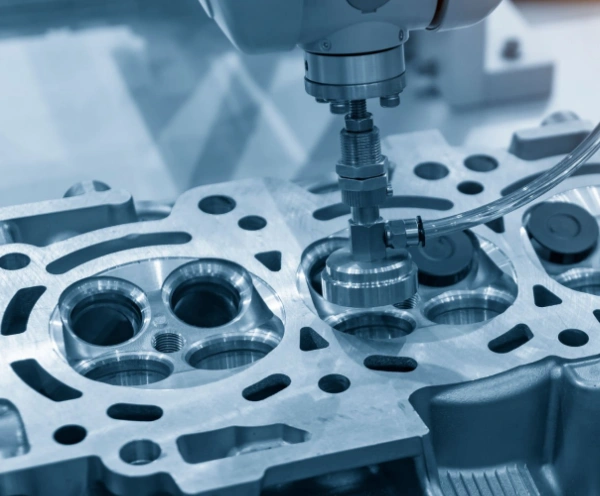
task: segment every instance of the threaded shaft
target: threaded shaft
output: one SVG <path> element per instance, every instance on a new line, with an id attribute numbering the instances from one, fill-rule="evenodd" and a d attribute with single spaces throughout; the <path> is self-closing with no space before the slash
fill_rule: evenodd
<path id="1" fill-rule="evenodd" d="M 367 104 L 366 100 L 351 100 L 350 103 L 350 118 L 355 119 L 361 119 L 367 117 Z"/>
<path id="2" fill-rule="evenodd" d="M 346 131 L 342 131 L 341 136 L 342 160 L 344 164 L 357 166 L 368 165 L 379 162 L 382 158 L 381 153 L 381 145 L 380 141 L 379 130 L 375 127 L 372 131 L 361 133 L 350 133 Z"/>

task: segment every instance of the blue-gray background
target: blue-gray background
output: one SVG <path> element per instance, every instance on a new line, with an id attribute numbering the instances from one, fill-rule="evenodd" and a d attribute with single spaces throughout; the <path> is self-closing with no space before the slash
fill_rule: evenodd
<path id="1" fill-rule="evenodd" d="M 139 200 L 168 200 L 195 185 L 259 175 L 277 176 L 292 179 L 332 172 L 337 155 L 337 135 L 341 121 L 304 94 L 302 54 L 298 51 L 284 54 L 249 56 L 237 53 L 194 0 L 0 0 L 0 206 L 60 197 L 71 183 L 84 179 L 100 179 L 115 187 L 129 189 Z M 586 119 L 599 120 L 598 77 L 600 73 L 600 3 L 538 1 L 519 4 L 539 43 L 549 50 L 557 63 L 555 85 L 551 98 L 469 110 L 451 110 L 425 77 L 412 73 L 400 109 L 375 111 L 383 135 L 438 127 L 452 144 L 506 146 L 514 129 L 535 126 L 552 110 L 572 109 Z"/>

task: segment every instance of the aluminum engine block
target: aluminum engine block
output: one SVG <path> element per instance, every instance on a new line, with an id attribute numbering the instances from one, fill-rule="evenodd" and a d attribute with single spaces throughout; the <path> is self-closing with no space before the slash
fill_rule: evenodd
<path id="1" fill-rule="evenodd" d="M 458 495 L 600 495 L 600 477 L 597 470 L 600 399 L 600 249 L 596 248 L 582 260 L 562 265 L 540 258 L 525 228 L 530 206 L 469 234 L 477 249 L 472 267 L 461 281 L 442 287 L 422 285 L 418 298 L 368 312 L 335 307 L 320 297 L 318 276 L 325 256 L 345 241 L 348 212 L 340 202 L 335 182 L 325 181 L 299 185 L 267 178 L 204 186 L 184 193 L 172 206 L 135 202 L 128 194 L 91 183 L 74 187 L 64 199 L 1 209 L 0 292 L 2 296 L 0 372 L 0 496 L 91 495 Z M 515 134 L 511 151 L 451 148 L 435 131 L 388 138 L 385 152 L 395 162 L 394 191 L 384 214 L 389 218 L 439 217 L 473 208 L 521 186 L 554 163 L 586 134 L 586 125 L 577 120 Z M 600 164 L 590 163 L 543 200 L 576 204 L 600 218 Z"/>

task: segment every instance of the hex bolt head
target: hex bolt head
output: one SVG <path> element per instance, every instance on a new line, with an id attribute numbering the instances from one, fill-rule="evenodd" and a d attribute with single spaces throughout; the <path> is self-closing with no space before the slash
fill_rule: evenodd
<path id="1" fill-rule="evenodd" d="M 381 107 L 386 108 L 394 108 L 399 106 L 400 104 L 400 98 L 399 94 L 394 94 L 396 95 L 392 95 L 381 97 L 380 99 L 380 103 Z"/>

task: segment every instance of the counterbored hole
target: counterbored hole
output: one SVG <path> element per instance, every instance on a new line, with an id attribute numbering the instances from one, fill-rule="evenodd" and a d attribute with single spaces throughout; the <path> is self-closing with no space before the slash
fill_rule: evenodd
<path id="1" fill-rule="evenodd" d="M 75 335 L 90 344 L 98 346 L 114 346 L 126 342 L 138 333 L 142 327 L 143 319 L 141 310 L 136 303 L 121 293 L 113 292 L 107 292 L 87 297 L 77 304 L 70 313 L 70 326 Z"/>
<path id="2" fill-rule="evenodd" d="M 449 175 L 449 169 L 445 165 L 435 162 L 426 162 L 420 164 L 415 167 L 414 172 L 418 177 L 427 180 L 439 180 L 444 178 Z"/>
<path id="3" fill-rule="evenodd" d="M 477 172 L 481 172 L 483 173 L 492 171 L 498 168 L 498 161 L 494 158 L 490 156 L 484 155 L 475 155 L 469 157 L 465 159 L 464 164 L 468 169 Z"/>
<path id="4" fill-rule="evenodd" d="M 349 388 L 351 384 L 350 380 L 346 377 L 340 374 L 331 374 L 325 376 L 320 379 L 318 385 L 321 390 L 328 393 L 333 394 L 338 394 L 344 392 Z"/>
<path id="5" fill-rule="evenodd" d="M 576 329 L 568 329 L 559 333 L 558 339 L 563 345 L 571 347 L 579 347 L 583 346 L 587 344 L 589 340 L 589 336 L 583 331 Z"/>
<path id="6" fill-rule="evenodd" d="M 249 365 L 263 358 L 277 346 L 280 338 L 270 334 L 251 336 L 253 335 L 225 337 L 209 343 L 193 352 L 188 359 L 188 363 L 194 368 L 206 370 L 224 370 L 236 368 Z"/>
<path id="7" fill-rule="evenodd" d="M 454 295 L 448 295 L 442 299 L 436 304 L 427 309 L 425 313 L 428 319 L 438 324 L 457 325 L 465 325 L 483 322 L 498 316 L 508 309 L 512 303 L 507 297 L 502 297 L 498 295 L 488 294 L 479 294 L 471 295 L 458 294 Z"/>
<path id="8" fill-rule="evenodd" d="M 262 229 L 267 226 L 267 221 L 263 217 L 257 216 L 246 216 L 238 221 L 238 226 L 242 229 L 249 231 L 257 231 Z"/>
<path id="9" fill-rule="evenodd" d="M 230 212 L 234 210 L 236 206 L 236 202 L 231 198 L 226 196 L 218 195 L 210 196 L 205 198 L 200 201 L 199 206 L 200 210 L 206 213 L 214 215 L 222 215 Z"/>
<path id="10" fill-rule="evenodd" d="M 161 353 L 169 354 L 178 352 L 183 348 L 184 344 L 184 339 L 181 334 L 169 332 L 166 332 L 155 335 L 152 340 L 152 345 L 155 349 Z"/>
<path id="11" fill-rule="evenodd" d="M 565 286 L 571 289 L 593 295 L 600 296 L 600 272 L 593 270 L 577 270 L 577 268 L 571 276 L 571 270 L 558 279 L 558 281 Z"/>
<path id="12" fill-rule="evenodd" d="M 384 313 L 363 313 L 352 315 L 338 323 L 333 327 L 338 331 L 364 339 L 375 340 L 384 340 L 400 338 L 408 335 L 416 328 L 414 323 L 398 316 Z"/>
<path id="13" fill-rule="evenodd" d="M 128 443 L 122 447 L 119 454 L 121 459 L 126 463 L 133 465 L 145 465 L 151 463 L 159 458 L 161 454 L 161 447 L 156 443 L 149 440 L 137 440 Z"/>
<path id="14" fill-rule="evenodd" d="M 86 437 L 87 433 L 86 429 L 81 426 L 77 425 L 67 425 L 60 428 L 54 432 L 54 438 L 57 443 L 64 445 L 74 445 L 79 443 L 83 441 Z"/>
<path id="15" fill-rule="evenodd" d="M 22 269 L 26 267 L 30 264 L 30 259 L 27 255 L 19 253 L 11 253 L 0 257 L 0 268 L 11 271 L 18 270 Z"/>
<path id="16" fill-rule="evenodd" d="M 187 324 L 195 327 L 208 328 L 220 327 L 234 320 L 239 311 L 240 301 L 240 294 L 232 285 L 223 280 L 201 278 L 182 283 L 173 293 L 171 299 L 171 306 L 174 313 L 178 318 Z"/>
<path id="17" fill-rule="evenodd" d="M 155 359 L 144 357 L 128 357 L 123 359 L 111 359 L 100 363 L 84 373 L 87 378 L 100 382 L 112 385 L 136 387 L 155 383 L 165 379 L 171 374 L 172 370 L 169 364 Z"/>
<path id="18" fill-rule="evenodd" d="M 465 181 L 458 184 L 457 189 L 462 193 L 468 195 L 475 195 L 479 194 L 484 191 L 484 187 L 481 183 L 473 181 Z"/>

